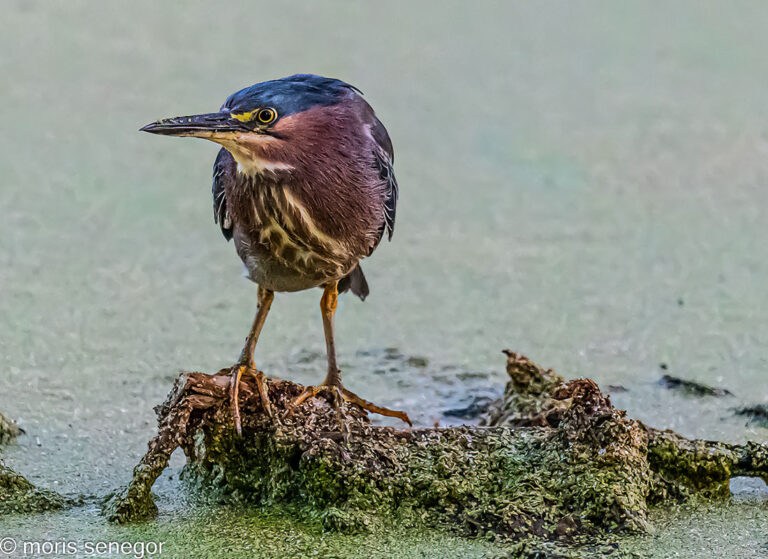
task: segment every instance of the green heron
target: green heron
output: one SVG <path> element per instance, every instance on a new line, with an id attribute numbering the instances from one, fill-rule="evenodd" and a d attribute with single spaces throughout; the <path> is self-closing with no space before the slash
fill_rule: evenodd
<path id="1" fill-rule="evenodd" d="M 227 241 L 233 239 L 236 250 L 246 268 L 248 278 L 258 284 L 258 310 L 238 363 L 232 367 L 230 388 L 231 406 L 236 429 L 241 432 L 238 398 L 241 376 L 246 373 L 255 376 L 264 410 L 271 414 L 265 376 L 255 367 L 253 354 L 275 292 L 293 292 L 315 287 L 324 288 L 320 302 L 327 352 L 327 374 L 322 384 L 307 387 L 293 403 L 294 407 L 327 391 L 337 410 L 345 400 L 371 412 L 410 421 L 406 413 L 376 406 L 344 388 L 336 359 L 334 320 L 338 293 L 349 290 L 364 300 L 370 291 L 358 262 L 371 255 L 385 234 L 390 240 L 394 227 L 398 187 L 393 171 L 393 147 L 387 131 L 357 88 L 339 80 L 314 75 L 302 74 L 256 84 L 230 95 L 218 112 L 165 119 L 142 127 L 142 131 L 171 136 L 203 138 L 222 145 L 214 164 L 212 189 L 214 217 Z"/>

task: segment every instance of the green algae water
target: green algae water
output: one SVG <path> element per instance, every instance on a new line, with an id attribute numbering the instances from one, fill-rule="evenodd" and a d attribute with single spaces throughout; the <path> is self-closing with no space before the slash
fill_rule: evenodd
<path id="1" fill-rule="evenodd" d="M 259 81 L 304 71 L 340 77 L 361 88 L 393 136 L 401 195 L 394 238 L 363 264 L 373 293 L 365 303 L 342 297 L 337 321 L 339 354 L 348 388 L 390 407 L 407 409 L 421 426 L 465 421 L 455 411 L 500 394 L 505 378 L 501 349 L 509 346 L 568 377 L 591 376 L 602 386 L 614 386 L 613 403 L 654 427 L 671 427 L 683 435 L 731 441 L 768 441 L 768 431 L 733 415 L 731 407 L 768 401 L 768 215 L 768 150 L 764 3 L 742 2 L 731 10 L 716 2 L 683 2 L 657 9 L 640 2 L 290 4 L 231 2 L 216 7 L 204 2 L 52 3 L 8 0 L 0 24 L 0 171 L 0 412 L 18 420 L 27 434 L 2 451 L 4 462 L 41 487 L 82 498 L 83 505 L 69 511 L 0 518 L 0 536 L 18 541 L 165 542 L 162 557 L 493 557 L 505 552 L 501 545 L 434 534 L 327 535 L 283 515 L 188 503 L 177 479 L 183 460 L 177 456 L 155 488 L 160 514 L 156 522 L 128 527 L 108 526 L 98 514 L 97 500 L 127 481 L 155 428 L 152 407 L 162 401 L 179 369 L 216 371 L 236 360 L 256 308 L 256 289 L 241 274 L 240 262 L 211 220 L 210 177 L 217 146 L 201 141 L 174 141 L 137 133 L 139 127 L 160 117 L 216 110 L 230 92 Z M 628 538 L 621 546 L 644 557 L 767 557 L 765 487 L 736 483 L 732 500 L 653 514 L 654 535 Z M 315 383 L 325 372 L 317 291 L 277 296 L 257 351 L 257 363 L 270 374 Z M 657 386 L 663 372 L 730 389 L 734 397 L 693 399 Z M 24 556 L 23 545 L 8 556 Z"/>

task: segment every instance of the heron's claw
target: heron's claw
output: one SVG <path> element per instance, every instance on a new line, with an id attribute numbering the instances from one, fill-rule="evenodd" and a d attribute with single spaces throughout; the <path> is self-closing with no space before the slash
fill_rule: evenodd
<path id="1" fill-rule="evenodd" d="M 262 407 L 268 416 L 273 416 L 268 394 L 268 388 L 265 374 L 251 366 L 238 364 L 232 367 L 230 377 L 230 407 L 236 431 L 238 435 L 242 435 L 242 431 L 239 404 L 239 390 L 241 378 L 244 373 L 248 373 L 254 376 Z"/>
<path id="2" fill-rule="evenodd" d="M 406 412 L 394 410 L 384 407 L 378 406 L 361 398 L 352 392 L 340 385 L 336 385 L 322 384 L 323 385 L 310 386 L 306 387 L 302 393 L 292 402 L 290 409 L 293 410 L 306 400 L 316 397 L 323 392 L 329 392 L 332 396 L 332 405 L 335 409 L 339 410 L 342 400 L 351 403 L 369 412 L 385 416 L 398 418 L 412 426 L 412 423 Z"/>

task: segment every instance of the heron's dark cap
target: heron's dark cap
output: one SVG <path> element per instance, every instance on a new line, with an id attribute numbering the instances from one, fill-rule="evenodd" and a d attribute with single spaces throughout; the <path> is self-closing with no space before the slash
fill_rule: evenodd
<path id="1" fill-rule="evenodd" d="M 340 80 L 311 74 L 297 74 L 289 77 L 259 83 L 236 92 L 228 97 L 221 110 L 233 113 L 246 113 L 261 107 L 271 107 L 277 110 L 278 114 L 282 117 L 305 111 L 316 106 L 327 106 L 334 105 L 354 93 L 361 93 L 357 88 Z"/>

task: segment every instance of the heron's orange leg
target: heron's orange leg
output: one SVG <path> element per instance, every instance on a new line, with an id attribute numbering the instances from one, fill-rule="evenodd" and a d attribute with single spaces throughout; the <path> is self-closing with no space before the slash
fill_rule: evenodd
<path id="1" fill-rule="evenodd" d="M 328 368 L 326 377 L 322 384 L 314 386 L 309 386 L 293 401 L 291 408 L 296 407 L 308 399 L 313 398 L 326 391 L 331 394 L 334 407 L 339 408 L 341 401 L 350 402 L 369 412 L 381 415 L 398 418 L 412 426 L 411 420 L 405 412 L 393 410 L 379 406 L 365 400 L 343 387 L 341 377 L 341 373 L 337 365 L 334 335 L 334 318 L 337 305 L 338 293 L 338 281 L 333 281 L 325 286 L 320 302 L 327 350 Z"/>
<path id="2" fill-rule="evenodd" d="M 239 386 L 243 373 L 249 373 L 257 379 L 257 387 L 263 408 L 268 415 L 272 415 L 271 407 L 269 402 L 266 375 L 255 367 L 253 354 L 259 337 L 274 297 L 274 292 L 259 286 L 258 297 L 258 308 L 255 318 L 239 360 L 231 369 L 230 392 L 230 402 L 232 415 L 237 433 L 242 434 L 239 406 Z"/>

